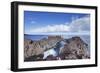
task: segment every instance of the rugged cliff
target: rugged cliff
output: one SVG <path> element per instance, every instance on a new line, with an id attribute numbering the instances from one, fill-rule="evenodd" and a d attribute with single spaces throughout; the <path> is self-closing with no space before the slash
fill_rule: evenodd
<path id="1" fill-rule="evenodd" d="M 68 39 L 65 39 L 60 36 L 48 36 L 48 38 L 44 38 L 40 40 L 36 41 L 28 40 L 29 39 L 24 39 L 24 60 L 27 61 L 33 61 L 48 60 L 56 60 L 61 59 L 59 60 L 78 59 L 85 59 L 90 58 L 89 54 L 87 48 L 88 50 L 88 44 L 84 42 L 81 38 L 76 36 Z M 44 55 L 47 55 L 45 59 L 43 59 Z M 57 55 L 52 54 L 54 53 L 57 53 Z M 62 43 L 63 42 L 65 43 Z"/>

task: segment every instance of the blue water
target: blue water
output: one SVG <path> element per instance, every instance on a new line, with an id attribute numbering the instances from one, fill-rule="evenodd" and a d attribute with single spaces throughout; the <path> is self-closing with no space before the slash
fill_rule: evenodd
<path id="1" fill-rule="evenodd" d="M 47 35 L 32 35 L 24 34 L 24 39 L 29 39 L 34 41 L 35 39 L 35 41 L 40 40 L 45 38 L 49 38 L 48 37 Z"/>

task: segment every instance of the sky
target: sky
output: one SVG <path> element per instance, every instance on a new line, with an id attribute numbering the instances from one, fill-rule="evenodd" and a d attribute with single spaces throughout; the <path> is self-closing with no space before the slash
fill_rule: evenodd
<path id="1" fill-rule="evenodd" d="M 60 34 L 58 33 L 62 34 L 60 33 L 65 34 L 86 34 L 86 35 L 90 33 L 90 14 L 76 13 L 66 13 L 50 12 L 40 12 L 28 11 L 24 11 L 24 34 Z"/>

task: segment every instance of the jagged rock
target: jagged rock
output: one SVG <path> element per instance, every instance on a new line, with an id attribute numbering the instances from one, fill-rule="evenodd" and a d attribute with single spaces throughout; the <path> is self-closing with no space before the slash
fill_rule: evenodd
<path id="1" fill-rule="evenodd" d="M 48 57 L 44 60 L 57 60 L 57 58 L 52 55 L 51 55 L 47 56 Z"/>
<path id="2" fill-rule="evenodd" d="M 66 59 L 81 59 L 89 57 L 88 56 L 87 46 L 89 46 L 79 37 L 73 37 L 71 38 L 66 40 L 66 44 L 62 50 L 61 49 L 61 53 L 66 53 Z"/>
<path id="3" fill-rule="evenodd" d="M 55 47 L 56 43 L 62 39 L 61 37 L 57 36 L 48 36 L 48 39 L 43 39 L 38 41 L 26 40 L 25 38 L 24 43 L 24 58 L 27 58 L 31 56 L 43 54 L 44 52 L 45 51 L 50 49 L 54 47 Z"/>
<path id="4" fill-rule="evenodd" d="M 88 46 L 81 38 L 76 36 L 77 37 L 68 38 L 70 39 L 65 39 L 60 36 L 48 36 L 48 38 L 44 38 L 40 40 L 36 41 L 28 40 L 29 39 L 24 39 L 24 60 L 27 61 L 39 61 L 43 60 L 41 61 L 46 60 L 55 60 L 59 59 L 63 60 L 67 59 L 65 60 L 76 59 L 85 59 L 90 58 L 90 56 L 87 49 L 88 47 Z M 53 56 L 53 53 L 52 55 L 48 55 L 47 58 L 43 59 L 44 55 L 46 54 L 43 54 L 51 49 L 55 49 L 54 50 L 59 53 L 58 54 L 57 56 Z M 60 48 L 62 40 L 65 44 L 64 43 L 62 48 L 61 46 Z M 60 50 L 57 50 L 58 49 Z"/>
<path id="5" fill-rule="evenodd" d="M 43 61 L 43 55 L 41 54 L 37 56 L 36 55 L 25 58 L 24 61 Z"/>

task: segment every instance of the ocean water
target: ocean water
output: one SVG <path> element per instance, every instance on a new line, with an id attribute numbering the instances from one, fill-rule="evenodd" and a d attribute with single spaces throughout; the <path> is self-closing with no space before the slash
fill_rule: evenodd
<path id="1" fill-rule="evenodd" d="M 48 36 L 46 35 L 34 35 L 24 34 L 24 39 L 29 39 L 35 41 L 40 40 L 44 38 L 48 38 Z"/>

